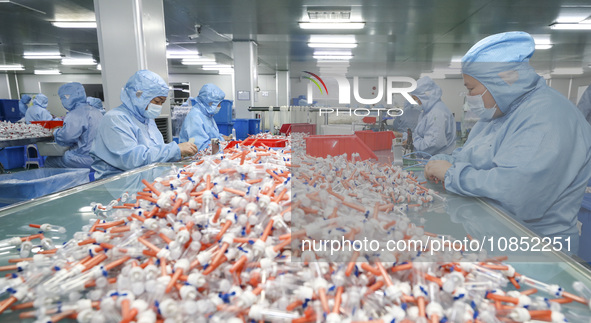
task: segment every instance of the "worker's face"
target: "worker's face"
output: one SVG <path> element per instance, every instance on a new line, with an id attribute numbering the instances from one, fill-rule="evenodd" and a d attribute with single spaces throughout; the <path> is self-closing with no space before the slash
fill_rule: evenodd
<path id="1" fill-rule="evenodd" d="M 485 94 L 482 97 L 484 104 L 485 108 L 490 108 L 495 107 L 496 103 L 490 91 L 485 91 L 488 89 L 484 85 L 474 78 L 466 74 L 463 74 L 464 84 L 468 91 L 468 95 L 473 96 Z M 496 105 L 496 111 L 492 118 L 495 118 L 504 115 Z"/>
<path id="2" fill-rule="evenodd" d="M 412 99 L 416 101 L 418 105 L 422 105 L 422 103 L 420 99 L 416 96 L 415 95 L 411 95 L 412 98 L 414 98 Z"/>
<path id="3" fill-rule="evenodd" d="M 166 97 L 164 96 L 158 96 L 160 97 L 156 97 L 150 101 L 150 103 L 158 105 L 163 105 L 166 100 Z M 148 108 L 149 107 L 146 107 L 146 111 Z"/>

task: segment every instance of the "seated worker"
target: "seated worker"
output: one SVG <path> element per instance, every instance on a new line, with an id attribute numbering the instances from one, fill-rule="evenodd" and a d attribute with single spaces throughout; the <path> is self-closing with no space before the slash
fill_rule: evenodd
<path id="1" fill-rule="evenodd" d="M 403 109 L 403 114 L 394 118 L 393 124 L 393 128 L 397 137 L 402 136 L 406 141 L 407 131 L 409 128 L 413 133 L 418 123 L 419 117 L 421 113 L 421 109 L 419 109 L 417 105 L 410 104 L 409 102 L 405 102 Z"/>
<path id="2" fill-rule="evenodd" d="M 45 162 L 45 167 L 64 168 L 90 168 L 93 161 L 89 154 L 99 123 L 103 116 L 98 110 L 89 106 L 86 101 L 86 94 L 83 85 L 77 82 L 63 84 L 58 90 L 58 94 L 61 100 L 63 107 L 68 111 L 64 119 L 63 127 L 56 129 L 53 134 L 55 140 L 58 145 L 71 147 L 63 156 L 48 156 Z"/>
<path id="3" fill-rule="evenodd" d="M 32 106 L 26 109 L 25 118 L 26 123 L 30 123 L 33 121 L 49 121 L 54 119 L 50 112 L 46 110 L 48 103 L 48 97 L 40 93 L 36 95 Z"/>
<path id="4" fill-rule="evenodd" d="M 206 149 L 211 145 L 211 139 L 217 138 L 221 141 L 230 140 L 231 136 L 225 136 L 221 134 L 213 117 L 220 109 L 220 105 L 226 94 L 220 88 L 213 84 L 205 84 L 200 90 L 198 95 L 192 102 L 192 108 L 183 121 L 179 135 L 179 142 L 189 142 L 192 137 L 194 141 L 200 151 Z"/>
<path id="5" fill-rule="evenodd" d="M 417 126 L 412 130 L 413 144 L 416 151 L 425 152 L 432 155 L 440 153 L 450 154 L 454 149 L 456 140 L 456 131 L 455 120 L 449 108 L 441 101 L 442 89 L 428 77 L 422 77 L 417 82 L 417 87 L 414 91 L 410 93 L 413 98 L 418 104 L 418 109 L 423 110 L 419 116 Z"/>
<path id="6" fill-rule="evenodd" d="M 98 98 L 92 97 L 87 97 L 86 102 L 87 100 L 88 105 L 99 110 L 103 115 L 107 112 L 106 111 L 103 106 L 103 102 Z"/>
<path id="7" fill-rule="evenodd" d="M 163 137 L 156 125 L 154 119 L 161 114 L 162 105 L 168 96 L 169 88 L 163 79 L 155 73 L 148 70 L 140 70 L 130 77 L 122 91 L 120 96 L 122 104 L 106 113 L 100 123 L 90 154 L 94 161 L 91 167 L 96 171 L 95 180 L 154 163 L 177 161 L 186 156 L 191 156 L 197 153 L 197 147 L 191 143 L 164 143 Z"/>
<path id="8" fill-rule="evenodd" d="M 30 95 L 24 94 L 19 101 L 19 107 L 20 117 L 23 118 L 25 117 L 26 113 L 26 111 L 31 100 L 31 97 L 29 96 Z"/>
<path id="9" fill-rule="evenodd" d="M 490 198 L 510 215 L 541 236 L 556 238 L 563 246 L 562 250 L 568 253 L 576 253 L 578 246 L 577 216 L 588 180 L 591 175 L 591 127 L 580 112 L 568 99 L 547 85 L 545 80 L 529 65 L 529 58 L 534 54 L 535 46 L 533 38 L 525 32 L 508 32 L 490 36 L 480 41 L 471 48 L 462 59 L 462 71 L 465 85 L 468 91 L 467 100 L 469 108 L 481 117 L 472 129 L 464 146 L 455 150 L 451 155 L 434 155 L 425 167 L 426 179 L 444 181 L 446 191 L 466 196 Z M 568 237 L 570 240 L 570 250 L 566 250 Z"/>

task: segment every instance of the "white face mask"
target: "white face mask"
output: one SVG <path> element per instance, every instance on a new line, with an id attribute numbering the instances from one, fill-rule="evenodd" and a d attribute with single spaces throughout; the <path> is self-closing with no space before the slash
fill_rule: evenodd
<path id="1" fill-rule="evenodd" d="M 144 112 L 144 116 L 147 118 L 152 119 L 154 119 L 160 115 L 162 108 L 162 107 L 163 106 L 152 103 L 150 103 L 147 108 Z"/>
<path id="2" fill-rule="evenodd" d="M 490 108 L 486 108 L 483 100 L 483 96 L 488 90 L 488 88 L 485 92 L 480 95 L 473 95 L 475 96 L 466 95 L 466 102 L 471 111 L 481 118 L 479 119 L 483 121 L 491 121 L 496 110 L 496 105 Z"/>

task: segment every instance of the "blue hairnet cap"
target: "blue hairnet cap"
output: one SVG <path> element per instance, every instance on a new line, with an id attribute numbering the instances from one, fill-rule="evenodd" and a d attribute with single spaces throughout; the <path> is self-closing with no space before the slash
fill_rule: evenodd
<path id="1" fill-rule="evenodd" d="M 87 97 L 87 103 L 93 107 L 94 107 L 98 109 L 102 109 L 103 108 L 103 104 L 101 100 L 97 98 L 93 97 Z"/>
<path id="2" fill-rule="evenodd" d="M 152 71 L 146 70 L 140 70 L 130 77 L 122 91 L 120 96 L 123 103 L 129 108 L 134 110 L 137 116 L 142 116 L 143 112 L 150 102 L 150 101 L 159 96 L 168 97 L 169 87 L 162 77 Z"/>
<path id="3" fill-rule="evenodd" d="M 424 106 L 429 107 L 439 100 L 442 95 L 442 91 L 440 87 L 428 76 L 424 76 L 417 80 L 417 88 L 409 94 L 417 96 Z"/>
<path id="4" fill-rule="evenodd" d="M 493 97 L 499 109 L 506 114 L 518 105 L 519 100 L 527 93 L 536 87 L 540 77 L 530 65 L 529 60 L 535 50 L 535 43 L 532 36 L 525 32 L 515 31 L 492 35 L 483 39 L 474 45 L 465 55 L 462 59 L 462 73 L 471 76 L 484 85 Z"/>
<path id="5" fill-rule="evenodd" d="M 462 63 L 477 62 L 521 62 L 528 61 L 535 51 L 535 43 L 533 37 L 527 33 L 519 31 L 513 31 L 492 35 L 485 38 L 476 43 L 462 58 Z"/>
<path id="6" fill-rule="evenodd" d="M 58 90 L 58 94 L 65 109 L 69 111 L 73 109 L 78 105 L 82 103 L 86 103 L 86 93 L 84 88 L 82 84 L 78 82 L 72 82 L 62 85 Z"/>
<path id="7" fill-rule="evenodd" d="M 24 104 L 28 104 L 31 100 L 32 99 L 30 95 L 25 94 L 23 95 L 22 96 L 20 101 L 24 103 Z"/>
<path id="8" fill-rule="evenodd" d="M 199 92 L 198 99 L 206 105 L 209 105 L 211 102 L 211 106 L 217 106 L 225 98 L 225 94 L 219 87 L 211 83 L 203 85 Z"/>
<path id="9" fill-rule="evenodd" d="M 41 93 L 40 93 L 36 95 L 34 100 L 34 104 L 40 106 L 44 108 L 46 108 L 48 103 L 48 97 Z"/>

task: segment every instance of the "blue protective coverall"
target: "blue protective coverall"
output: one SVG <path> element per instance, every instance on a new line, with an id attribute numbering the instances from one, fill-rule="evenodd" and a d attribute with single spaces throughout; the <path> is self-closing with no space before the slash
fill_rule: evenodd
<path id="1" fill-rule="evenodd" d="M 224 142 L 224 139 L 220 133 L 216 123 L 213 117 L 219 110 L 217 107 L 225 97 L 225 93 L 220 88 L 213 84 L 205 84 L 200 90 L 199 94 L 193 101 L 193 106 L 183 122 L 179 135 L 179 142 L 188 142 L 190 138 L 194 138 L 194 143 L 200 151 L 208 148 L 211 143 L 211 139 L 217 138 Z"/>
<path id="2" fill-rule="evenodd" d="M 19 101 L 19 110 L 21 118 L 24 117 L 25 117 L 26 111 L 31 100 L 31 98 L 29 95 L 25 94 L 24 94 Z"/>
<path id="3" fill-rule="evenodd" d="M 581 97 L 577 105 L 578 109 L 582 112 L 588 122 L 591 124 L 591 86 L 588 86 L 587 88 Z"/>
<path id="4" fill-rule="evenodd" d="M 25 115 L 25 119 L 26 123 L 30 123 L 33 121 L 49 121 L 54 119 L 50 112 L 46 110 L 48 103 L 48 97 L 41 93 L 36 95 L 33 101 L 33 105 L 27 109 Z"/>
<path id="5" fill-rule="evenodd" d="M 90 168 L 93 161 L 89 154 L 99 123 L 103 116 L 98 110 L 88 105 L 86 101 L 86 93 L 81 83 L 73 82 L 61 86 L 58 90 L 58 94 L 64 107 L 68 112 L 65 117 L 63 127 L 55 130 L 53 134 L 56 143 L 62 146 L 70 146 L 69 150 L 62 156 L 48 156 L 45 163 L 45 167 L 67 168 Z"/>
<path id="6" fill-rule="evenodd" d="M 405 133 L 409 129 L 414 132 L 415 128 L 416 128 L 421 111 L 418 106 L 410 104 L 409 102 L 406 102 L 403 108 L 403 113 L 400 117 L 395 117 L 393 123 L 393 129 L 396 131 Z"/>
<path id="7" fill-rule="evenodd" d="M 451 155 L 433 155 L 433 160 L 447 160 L 454 165 L 445 173 L 445 190 L 461 195 L 489 198 L 540 236 L 559 237 L 567 253 L 576 253 L 578 246 L 577 213 L 580 207 L 587 181 L 591 175 L 591 127 L 572 103 L 557 91 L 547 86 L 545 80 L 537 74 L 528 62 L 534 51 L 534 40 L 529 34 L 522 32 L 510 32 L 490 36 L 475 44 L 462 59 L 462 72 L 475 78 L 488 89 L 504 115 L 489 121 L 478 121 L 472 129 L 464 146 L 455 150 Z M 566 249 L 565 239 L 570 237 L 570 251 Z"/>
<path id="8" fill-rule="evenodd" d="M 413 143 L 415 150 L 425 152 L 434 155 L 440 153 L 450 154 L 454 149 L 456 143 L 456 129 L 454 117 L 451 112 L 441 100 L 442 93 L 441 88 L 428 77 L 422 77 L 417 82 L 417 88 L 410 94 L 419 98 L 421 102 L 420 108 L 422 112 L 419 116 L 417 125 L 413 130 Z"/>
<path id="9" fill-rule="evenodd" d="M 107 112 L 106 111 L 103 106 L 103 102 L 98 98 L 92 97 L 87 97 L 86 102 L 87 100 L 88 105 L 99 110 L 103 115 Z"/>
<path id="10" fill-rule="evenodd" d="M 123 172 L 153 163 L 175 161 L 180 160 L 181 154 L 179 146 L 174 142 L 165 144 L 162 136 L 153 119 L 145 118 L 145 109 L 153 98 L 160 96 L 168 96 L 169 88 L 163 79 L 155 73 L 148 70 L 139 70 L 127 82 L 121 93 L 122 105 L 108 111 L 104 116 L 99 126 L 98 132 L 91 150 L 91 156 L 94 161 L 91 167 L 96 171 L 95 178 L 97 179 Z"/>

